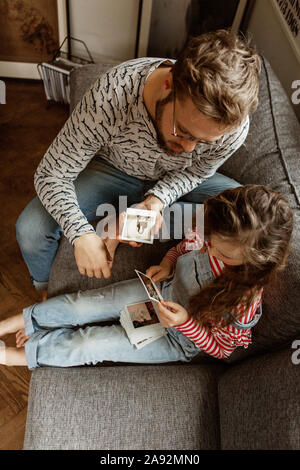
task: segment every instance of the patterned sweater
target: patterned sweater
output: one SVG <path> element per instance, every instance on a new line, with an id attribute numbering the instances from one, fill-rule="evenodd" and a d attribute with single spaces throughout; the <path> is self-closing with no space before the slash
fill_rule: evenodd
<path id="1" fill-rule="evenodd" d="M 238 345 L 247 348 L 251 341 L 251 329 L 244 330 L 238 329 L 231 325 L 223 327 L 215 327 L 210 330 L 200 324 L 190 317 L 186 322 L 175 327 L 190 339 L 202 350 L 218 359 L 229 357 Z M 252 320 L 261 302 L 262 290 L 258 296 L 247 310 L 242 304 L 234 308 L 234 315 L 241 323 L 246 324 Z M 185 254 L 189 252 L 187 240 L 185 239 L 166 253 L 165 258 L 172 262 L 175 268 L 178 256 Z M 215 278 L 221 275 L 225 265 L 222 261 L 209 254 L 209 258 L 211 269 Z M 209 249 L 209 243 L 205 242 L 207 249 Z"/>
<path id="2" fill-rule="evenodd" d="M 193 152 L 178 154 L 174 157 L 167 156 L 158 146 L 156 130 L 143 102 L 143 89 L 148 76 L 167 59 L 151 58 L 144 58 L 129 61 L 114 67 L 99 77 L 82 98 L 49 148 L 38 166 L 34 176 L 35 189 L 43 205 L 60 226 L 71 243 L 78 237 L 86 233 L 94 232 L 94 228 L 88 221 L 80 209 L 74 188 L 73 182 L 94 156 L 98 154 L 118 169 L 127 174 L 143 180 L 153 180 L 153 187 L 144 195 L 153 194 L 162 200 L 165 207 L 192 190 L 209 177 L 242 145 L 248 133 L 249 118 L 234 133 L 226 134 L 222 145 L 212 151 L 210 145 L 203 143 L 197 145 Z"/>

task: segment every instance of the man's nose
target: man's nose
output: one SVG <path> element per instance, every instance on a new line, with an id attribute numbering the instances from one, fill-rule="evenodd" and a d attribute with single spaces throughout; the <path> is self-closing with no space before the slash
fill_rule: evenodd
<path id="1" fill-rule="evenodd" d="M 196 144 L 196 142 L 189 141 L 184 139 L 180 139 L 180 144 L 184 150 L 184 151 L 188 153 L 192 152 L 195 148 Z"/>

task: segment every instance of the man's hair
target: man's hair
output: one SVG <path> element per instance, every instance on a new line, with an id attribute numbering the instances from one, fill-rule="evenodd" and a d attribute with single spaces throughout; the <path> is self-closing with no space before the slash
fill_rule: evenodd
<path id="1" fill-rule="evenodd" d="M 259 76 L 261 67 L 259 55 L 255 49 L 249 45 L 249 41 L 243 39 L 239 36 L 227 30 L 222 29 L 192 38 L 175 63 L 173 69 L 173 76 L 174 84 L 178 98 L 183 100 L 186 96 L 190 97 L 198 110 L 207 116 L 228 127 L 235 127 L 241 124 L 249 114 L 255 110 L 258 104 Z"/>

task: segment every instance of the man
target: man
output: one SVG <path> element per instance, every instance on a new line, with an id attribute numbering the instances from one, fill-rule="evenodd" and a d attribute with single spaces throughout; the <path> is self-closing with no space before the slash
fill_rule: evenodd
<path id="1" fill-rule="evenodd" d="M 98 79 L 86 93 L 50 147 L 36 170 L 34 181 L 38 197 L 29 203 L 18 219 L 16 226 L 18 242 L 36 288 L 46 290 L 50 271 L 57 249 L 60 236 L 64 234 L 73 245 L 76 262 L 81 274 L 99 278 L 110 276 L 111 260 L 106 244 L 96 233 L 90 222 L 96 217 L 96 209 L 100 204 L 111 203 L 116 206 L 120 195 L 128 195 L 128 205 L 140 203 L 147 208 L 157 212 L 156 232 L 162 224 L 161 212 L 177 200 L 201 204 L 209 196 L 239 184 L 215 171 L 242 145 L 247 135 L 249 124 L 249 115 L 257 106 L 260 63 L 257 53 L 238 37 L 225 30 L 220 30 L 193 38 L 178 60 L 151 58 L 135 59 L 114 67 Z"/>

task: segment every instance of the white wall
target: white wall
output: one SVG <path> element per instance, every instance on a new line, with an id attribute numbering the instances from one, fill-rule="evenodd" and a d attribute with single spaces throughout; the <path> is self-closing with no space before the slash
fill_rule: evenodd
<path id="1" fill-rule="evenodd" d="M 76 38 L 83 40 L 87 45 L 96 63 L 97 62 L 120 62 L 134 58 L 139 4 L 139 0 L 70 0 L 70 25 L 71 35 Z M 81 49 L 76 50 L 78 53 Z"/>
<path id="2" fill-rule="evenodd" d="M 276 0 L 257 0 L 253 9 L 248 27 L 248 31 L 253 37 L 253 42 L 269 61 L 282 84 L 290 100 L 294 91 L 291 84 L 296 80 L 300 80 L 300 62 L 288 38 L 281 22 L 277 14 L 277 11 L 271 3 Z M 294 104 L 292 103 L 297 116 L 300 122 L 300 104 Z"/>

